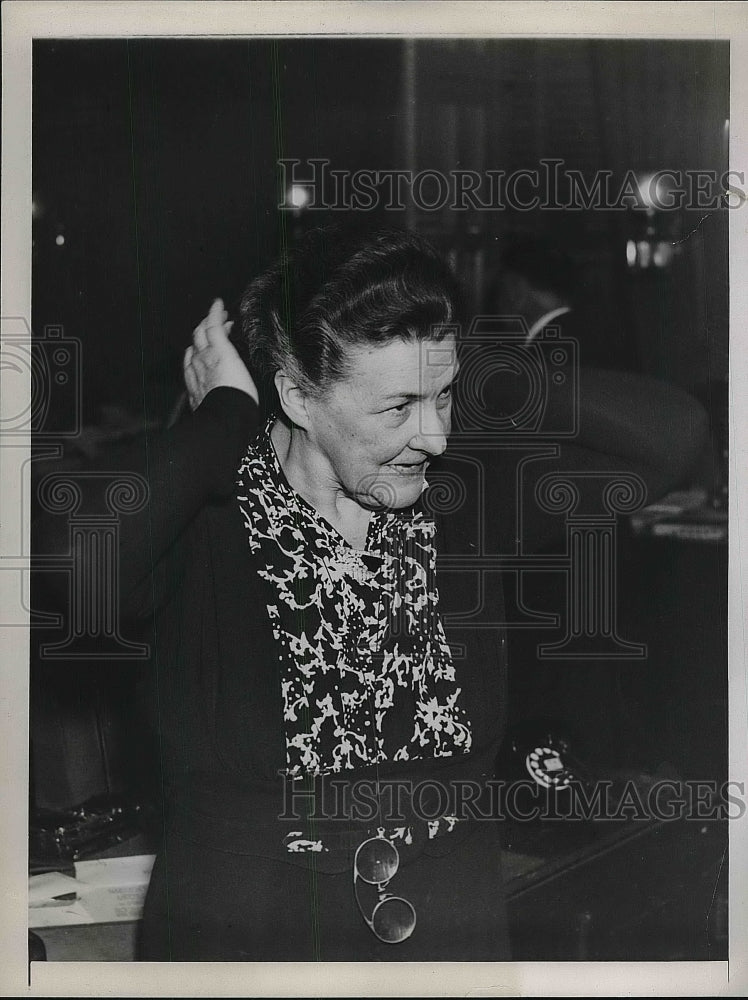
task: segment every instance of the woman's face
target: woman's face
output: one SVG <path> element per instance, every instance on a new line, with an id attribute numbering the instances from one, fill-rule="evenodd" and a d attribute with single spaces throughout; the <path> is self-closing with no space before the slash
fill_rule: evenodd
<path id="1" fill-rule="evenodd" d="M 452 383 L 457 373 L 456 344 L 453 336 L 439 340 L 395 340 L 382 345 L 365 345 L 348 350 L 349 373 L 345 379 L 335 383 L 319 398 L 307 400 L 309 444 L 324 458 L 323 467 L 332 478 L 330 484 L 368 508 L 410 506 L 419 498 L 424 486 L 424 477 L 430 460 L 445 451 L 451 425 Z"/>

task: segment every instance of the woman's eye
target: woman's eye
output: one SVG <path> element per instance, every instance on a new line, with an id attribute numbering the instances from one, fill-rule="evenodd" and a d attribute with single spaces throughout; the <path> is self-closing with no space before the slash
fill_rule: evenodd
<path id="1" fill-rule="evenodd" d="M 439 395 L 439 400 L 442 402 L 446 402 L 450 400 L 452 395 L 452 387 L 450 386 L 443 390 Z"/>
<path id="2" fill-rule="evenodd" d="M 406 402 L 390 408 L 391 412 L 402 413 L 406 411 L 410 404 L 409 402 Z"/>

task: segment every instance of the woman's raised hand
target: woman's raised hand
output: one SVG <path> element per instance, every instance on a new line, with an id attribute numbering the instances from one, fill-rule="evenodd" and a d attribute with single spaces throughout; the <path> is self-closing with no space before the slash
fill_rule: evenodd
<path id="1" fill-rule="evenodd" d="M 259 403 L 258 391 L 248 370 L 228 338 L 233 322 L 228 322 L 222 299 L 215 299 L 208 314 L 194 330 L 193 343 L 186 351 L 184 357 L 184 378 L 190 406 L 194 412 L 210 390 L 223 386 L 241 389 Z"/>

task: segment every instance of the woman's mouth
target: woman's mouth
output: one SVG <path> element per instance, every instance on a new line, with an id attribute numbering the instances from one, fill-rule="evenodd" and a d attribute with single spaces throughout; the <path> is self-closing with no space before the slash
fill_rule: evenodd
<path id="1" fill-rule="evenodd" d="M 409 477 L 416 477 L 421 476 L 425 473 L 428 462 L 425 459 L 417 463 L 389 463 L 388 467 L 392 469 L 397 475 Z"/>

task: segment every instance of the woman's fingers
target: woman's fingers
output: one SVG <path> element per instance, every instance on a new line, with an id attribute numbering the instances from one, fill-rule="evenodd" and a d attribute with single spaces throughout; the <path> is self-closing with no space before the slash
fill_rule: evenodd
<path id="1" fill-rule="evenodd" d="M 219 298 L 215 298 L 211 306 L 208 315 L 208 325 L 212 326 L 223 323 L 227 317 L 227 314 L 224 308 L 223 300 Z"/>
<path id="2" fill-rule="evenodd" d="M 208 345 L 208 340 L 206 332 L 206 327 L 207 317 L 196 327 L 193 333 L 193 343 L 195 348 L 199 351 L 205 349 Z"/>
<path id="3" fill-rule="evenodd" d="M 230 326 L 227 322 L 228 314 L 223 307 L 222 300 L 216 299 L 211 307 L 211 309 L 205 321 L 206 336 L 209 343 L 215 346 L 222 344 L 227 338 L 230 330 Z"/>
<path id="4" fill-rule="evenodd" d="M 209 369 L 215 365 L 215 351 L 209 346 L 202 351 L 194 353 L 191 362 L 192 367 L 199 379 L 203 379 L 206 375 Z"/>
<path id="5" fill-rule="evenodd" d="M 202 398 L 202 394 L 196 378 L 192 371 L 189 369 L 185 371 L 185 387 L 187 391 L 189 402 L 192 409 L 195 410 Z"/>
<path id="6" fill-rule="evenodd" d="M 208 314 L 194 330 L 192 347 L 185 352 L 184 361 L 185 382 L 193 410 L 197 408 L 202 400 L 213 388 L 222 387 L 237 388 L 258 400 L 257 389 L 252 378 L 229 336 L 234 322 L 229 320 L 221 299 L 215 299 Z"/>
<path id="7" fill-rule="evenodd" d="M 185 381 L 189 377 L 198 388 L 203 388 L 210 367 L 209 360 L 212 352 L 210 346 L 201 352 L 192 347 L 188 347 L 185 352 L 183 365 L 184 369 Z"/>
<path id="8" fill-rule="evenodd" d="M 194 411 L 200 403 L 200 386 L 192 363 L 194 352 L 193 347 L 188 347 L 185 352 L 183 361 L 184 373 L 184 381 L 188 396 L 190 407 Z"/>
<path id="9" fill-rule="evenodd" d="M 227 338 L 233 323 L 227 324 L 228 313 L 224 310 L 222 299 L 215 299 L 207 315 L 195 329 L 193 333 L 193 342 L 198 351 L 204 350 L 211 345 L 219 345 Z"/>

